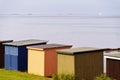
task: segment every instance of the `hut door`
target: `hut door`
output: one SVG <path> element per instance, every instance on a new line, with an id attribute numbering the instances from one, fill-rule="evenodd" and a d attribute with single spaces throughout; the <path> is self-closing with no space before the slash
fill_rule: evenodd
<path id="1" fill-rule="evenodd" d="M 11 51 L 12 49 L 10 57 L 10 62 L 11 70 L 18 70 L 18 48 L 16 47 L 12 47 Z"/>
<path id="2" fill-rule="evenodd" d="M 5 59 L 4 57 L 5 61 L 5 65 L 4 63 L 5 69 L 10 69 L 11 66 L 10 65 L 11 60 L 10 59 L 10 51 L 11 53 L 10 48 L 11 47 L 5 46 Z"/>

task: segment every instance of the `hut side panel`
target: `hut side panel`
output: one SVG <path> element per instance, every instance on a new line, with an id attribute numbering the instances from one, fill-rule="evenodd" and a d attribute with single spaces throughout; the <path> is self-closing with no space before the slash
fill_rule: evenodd
<path id="1" fill-rule="evenodd" d="M 4 41 L 0 41 L 0 68 L 4 68 L 4 63 L 5 55 L 4 57 L 5 53 L 5 45 L 4 47 L 3 43 L 12 42 L 14 40 L 2 40 Z"/>
<path id="2" fill-rule="evenodd" d="M 4 54 L 4 45 L 3 47 L 2 43 L 0 43 L 0 54 Z"/>
<path id="3" fill-rule="evenodd" d="M 45 50 L 45 76 L 50 76 L 54 74 L 57 74 L 57 54 L 54 53 L 56 53 L 55 49 L 48 49 L 50 50 Z"/>
<path id="4" fill-rule="evenodd" d="M 50 76 L 54 74 L 57 74 L 57 63 L 58 59 L 57 61 L 57 55 L 56 50 L 67 49 L 71 47 L 60 47 L 62 48 L 58 48 L 46 49 L 45 52 L 45 76 Z"/>
<path id="5" fill-rule="evenodd" d="M 23 71 L 27 70 L 25 71 L 27 71 L 28 58 L 28 51 L 26 47 L 27 46 L 21 46 L 19 47 L 18 48 L 18 70 Z"/>
<path id="6" fill-rule="evenodd" d="M 94 80 L 95 77 L 100 76 L 103 72 L 103 52 L 97 52 L 99 51 L 95 52 L 90 52 L 86 53 L 78 54 L 75 55 L 75 70 L 76 80 Z"/>
<path id="7" fill-rule="evenodd" d="M 58 74 L 63 74 L 61 73 L 68 74 L 74 74 L 75 70 L 74 69 L 74 63 L 75 65 L 74 60 L 74 56 L 70 55 L 68 55 L 58 54 Z"/>
<path id="8" fill-rule="evenodd" d="M 107 58 L 107 75 L 112 78 L 118 80 L 120 80 L 120 60 L 110 59 Z"/>
<path id="9" fill-rule="evenodd" d="M 44 66 L 45 68 L 44 64 L 45 66 L 44 61 L 45 59 L 44 52 L 45 51 L 41 51 L 28 49 L 28 72 L 33 74 L 38 75 L 44 76 Z M 34 62 L 34 66 L 33 64 Z"/>
<path id="10" fill-rule="evenodd" d="M 4 66 L 4 54 L 0 54 L 0 68 L 3 68 Z"/>
<path id="11" fill-rule="evenodd" d="M 4 67 L 4 45 L 3 47 L 2 43 L 0 43 L 0 68 L 3 67 Z"/>

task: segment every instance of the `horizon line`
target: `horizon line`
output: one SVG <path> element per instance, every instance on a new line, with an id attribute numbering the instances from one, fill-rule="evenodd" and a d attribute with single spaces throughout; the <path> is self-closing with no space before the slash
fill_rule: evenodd
<path id="1" fill-rule="evenodd" d="M 88 17 L 86 18 L 90 17 L 88 18 L 94 18 L 92 17 L 97 18 L 120 18 L 120 15 L 68 15 L 70 14 L 66 15 L 61 15 L 55 14 L 57 15 L 52 15 L 38 14 L 0 14 L 0 15 L 5 16 L 9 15 L 7 16 L 11 15 L 9 16 L 34 16 L 47 17 Z"/>

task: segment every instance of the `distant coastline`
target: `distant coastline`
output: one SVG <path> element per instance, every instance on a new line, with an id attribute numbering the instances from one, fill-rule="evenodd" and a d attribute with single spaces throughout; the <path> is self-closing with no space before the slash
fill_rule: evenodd
<path id="1" fill-rule="evenodd" d="M 51 15 L 45 14 L 34 14 L 30 13 L 26 14 L 19 14 L 16 13 L 12 14 L 0 14 L 0 16 L 33 16 L 46 17 L 73 17 L 86 18 L 120 18 L 120 15 L 76 15 L 72 14 L 74 15 L 70 14 L 49 14 Z"/>

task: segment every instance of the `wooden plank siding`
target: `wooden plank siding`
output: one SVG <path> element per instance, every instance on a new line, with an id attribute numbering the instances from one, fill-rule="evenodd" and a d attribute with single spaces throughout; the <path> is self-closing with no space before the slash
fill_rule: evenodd
<path id="1" fill-rule="evenodd" d="M 100 52 L 97 51 L 95 52 L 90 52 L 92 53 L 88 52 L 84 54 L 76 54 L 75 57 L 75 70 L 76 80 L 93 80 L 96 78 L 94 77 L 100 76 L 103 72 L 103 53 L 102 55 L 103 51 L 98 51 Z"/>
<path id="2" fill-rule="evenodd" d="M 107 49 L 99 49 L 91 47 L 80 47 L 82 48 L 78 48 L 66 49 L 57 51 L 58 55 L 58 74 L 62 71 L 64 73 L 68 72 L 71 73 L 70 70 L 74 70 L 71 72 L 73 72 L 75 76 L 75 80 L 95 80 L 95 78 L 101 75 L 102 73 L 103 75 L 103 51 Z M 70 66 L 72 65 L 73 67 Z M 68 67 L 67 65 L 68 63 Z"/>
<path id="3" fill-rule="evenodd" d="M 111 59 L 107 58 L 107 72 L 106 72 L 108 76 L 116 80 L 120 80 L 120 60 Z"/>

